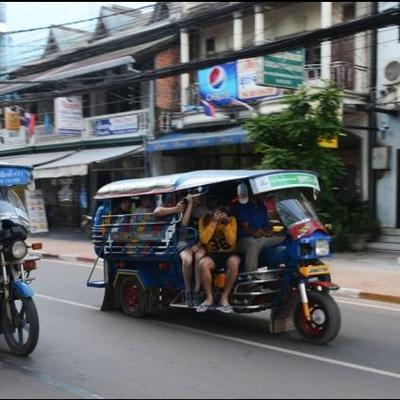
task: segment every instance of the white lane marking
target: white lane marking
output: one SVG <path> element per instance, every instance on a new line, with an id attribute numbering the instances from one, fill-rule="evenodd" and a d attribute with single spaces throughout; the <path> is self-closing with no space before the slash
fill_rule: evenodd
<path id="1" fill-rule="evenodd" d="M 35 298 L 36 297 L 57 302 L 65 304 L 79 307 L 92 310 L 99 311 L 99 308 L 93 306 L 75 302 L 57 298 L 50 296 L 38 294 L 35 294 Z"/>
<path id="2" fill-rule="evenodd" d="M 370 308 L 384 310 L 391 311 L 400 312 L 400 308 L 396 308 L 392 307 L 381 306 L 359 302 L 348 301 L 338 300 L 336 297 L 335 299 L 337 303 L 339 303 L 351 305 L 355 305 L 356 306 Z"/>
<path id="3" fill-rule="evenodd" d="M 39 263 L 57 263 L 70 265 L 83 267 L 85 268 L 92 269 L 93 267 L 93 265 L 86 263 L 77 262 L 71 261 L 65 261 L 56 259 L 52 260 L 48 259 L 43 259 L 39 261 L 41 262 Z M 96 266 L 96 270 L 101 270 L 104 268 L 101 266 Z"/>
<path id="4" fill-rule="evenodd" d="M 166 326 L 171 328 L 178 329 L 201 335 L 228 341 L 234 342 L 275 352 L 307 359 L 337 366 L 348 368 L 359 371 L 371 373 L 377 375 L 394 378 L 400 380 L 400 373 L 396 373 L 364 366 L 362 365 L 346 362 L 319 356 L 312 355 L 307 353 L 291 350 L 275 346 L 272 346 L 256 342 L 229 336 L 205 331 L 170 323 L 155 321 L 151 321 L 156 324 Z M 73 302 L 39 294 L 38 297 L 83 308 L 90 309 L 98 311 L 98 308 L 80 303 Z"/>
<path id="5" fill-rule="evenodd" d="M 230 341 L 275 352 L 294 356 L 333 365 L 338 366 L 382 376 L 394 378 L 400 380 L 400 374 L 388 371 L 368 367 L 361 365 L 313 355 L 306 353 L 300 352 L 279 347 L 273 346 L 225 335 L 217 334 L 205 331 L 187 327 L 183 327 L 175 324 L 155 321 L 152 321 L 158 324 L 170 327 L 176 329 L 176 328 L 201 335 Z"/>

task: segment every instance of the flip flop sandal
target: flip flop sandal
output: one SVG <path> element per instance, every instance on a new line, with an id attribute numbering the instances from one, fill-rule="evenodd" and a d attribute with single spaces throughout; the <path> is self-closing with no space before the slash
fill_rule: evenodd
<path id="1" fill-rule="evenodd" d="M 204 303 L 202 304 L 196 308 L 196 312 L 201 313 L 207 312 L 208 311 L 213 308 L 213 305 L 211 304 Z"/>
<path id="2" fill-rule="evenodd" d="M 233 307 L 230 305 L 224 305 L 220 304 L 217 309 L 217 310 L 222 312 L 226 314 L 229 314 L 233 312 Z"/>

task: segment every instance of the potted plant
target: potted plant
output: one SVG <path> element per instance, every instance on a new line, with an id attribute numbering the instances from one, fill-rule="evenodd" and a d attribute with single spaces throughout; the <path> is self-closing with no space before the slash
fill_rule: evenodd
<path id="1" fill-rule="evenodd" d="M 351 250 L 358 251 L 362 251 L 366 249 L 368 241 L 372 239 L 379 234 L 380 223 L 376 218 L 370 215 L 367 202 L 357 202 L 349 211 L 349 224 L 345 228 L 347 245 Z"/>

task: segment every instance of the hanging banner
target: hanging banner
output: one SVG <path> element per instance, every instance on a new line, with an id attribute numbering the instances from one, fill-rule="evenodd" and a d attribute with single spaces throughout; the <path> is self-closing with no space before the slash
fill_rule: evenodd
<path id="1" fill-rule="evenodd" d="M 83 130 L 83 118 L 82 101 L 82 97 L 78 96 L 74 97 L 55 98 L 55 133 L 62 135 L 81 135 Z"/>
<path id="2" fill-rule="evenodd" d="M 20 113 L 16 110 L 11 107 L 6 107 L 5 112 L 5 129 L 10 132 L 20 132 L 21 124 L 21 122 Z"/>
<path id="3" fill-rule="evenodd" d="M 43 194 L 40 190 L 33 191 L 25 190 L 25 201 L 29 219 L 30 221 L 30 232 L 34 234 L 37 233 L 48 233 L 48 225 Z"/>
<path id="4" fill-rule="evenodd" d="M 128 115 L 124 116 L 120 116 L 99 119 L 95 121 L 95 125 L 94 130 L 96 136 L 121 135 L 126 134 L 133 134 L 138 133 L 139 130 L 138 115 Z"/>

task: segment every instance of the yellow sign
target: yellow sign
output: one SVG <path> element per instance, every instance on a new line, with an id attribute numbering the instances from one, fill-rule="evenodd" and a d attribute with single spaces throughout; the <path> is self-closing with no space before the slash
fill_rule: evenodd
<path id="1" fill-rule="evenodd" d="M 319 141 L 319 145 L 324 148 L 330 148 L 335 149 L 339 148 L 339 141 L 338 136 L 335 138 L 330 140 L 322 139 Z"/>
<path id="2" fill-rule="evenodd" d="M 20 132 L 21 122 L 20 116 L 18 112 L 12 110 L 12 109 L 8 107 L 6 108 L 5 117 L 5 128 L 7 131 L 16 132 Z"/>

